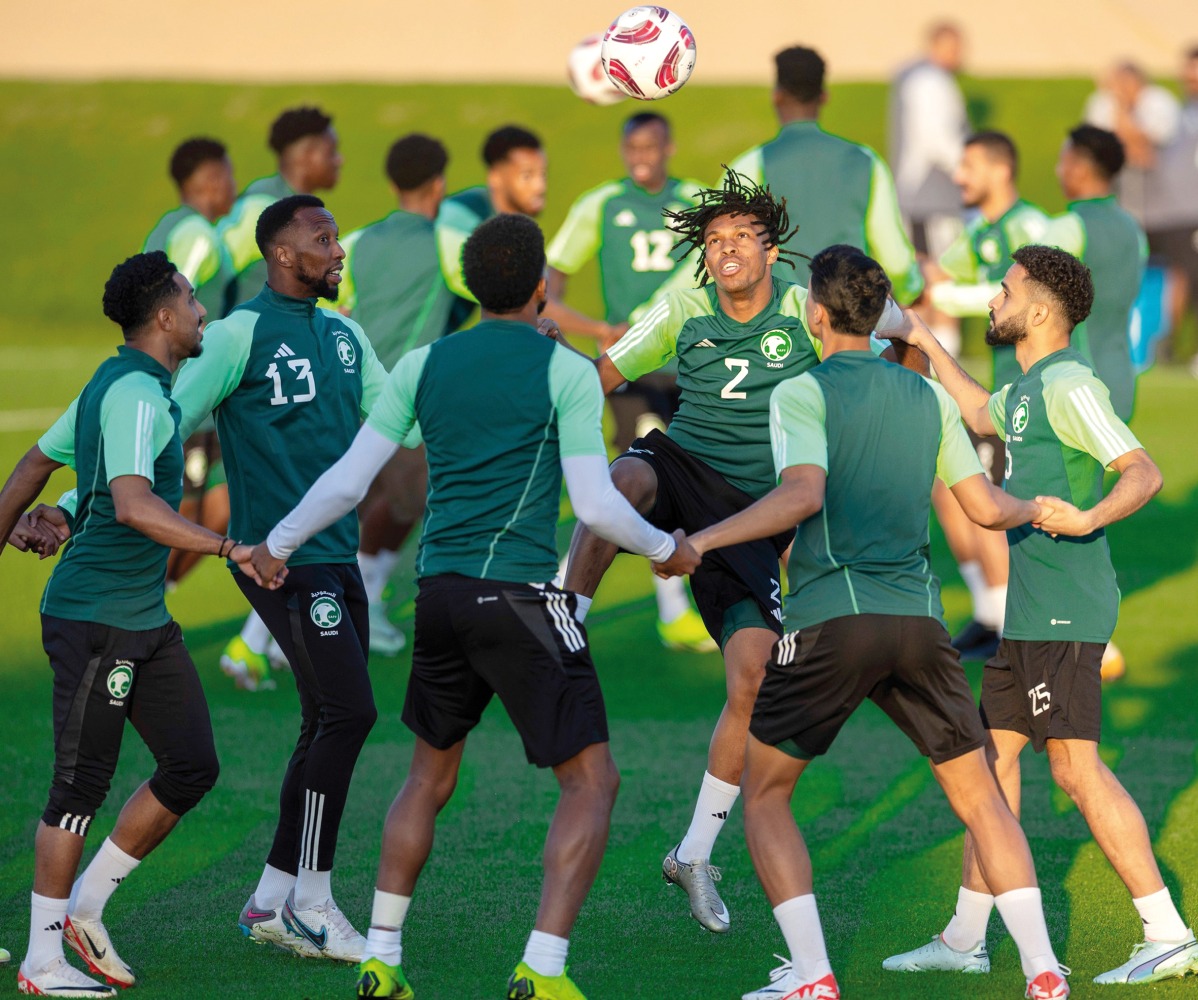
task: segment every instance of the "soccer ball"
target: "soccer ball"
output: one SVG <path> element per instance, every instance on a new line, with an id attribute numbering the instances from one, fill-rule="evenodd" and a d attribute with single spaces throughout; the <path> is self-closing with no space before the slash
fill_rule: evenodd
<path id="1" fill-rule="evenodd" d="M 620 15 L 605 33 L 601 49 L 602 66 L 613 84 L 628 95 L 640 100 L 656 100 L 672 94 L 683 86 L 693 71 L 696 55 L 696 46 L 693 34 L 677 15 L 666 8 L 658 6 L 637 6 Z"/>
<path id="2" fill-rule="evenodd" d="M 567 70 L 570 87 L 576 95 L 589 103 L 601 106 L 610 105 L 625 99 L 626 94 L 611 82 L 603 68 L 600 58 L 600 49 L 603 39 L 602 34 L 593 34 L 582 40 L 571 52 L 567 64 Z"/>

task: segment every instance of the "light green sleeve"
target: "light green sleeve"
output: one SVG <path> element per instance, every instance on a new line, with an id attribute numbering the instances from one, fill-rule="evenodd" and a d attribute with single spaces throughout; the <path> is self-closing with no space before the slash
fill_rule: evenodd
<path id="1" fill-rule="evenodd" d="M 908 305 L 918 297 L 925 285 L 914 249 L 907 237 L 903 225 L 893 176 L 886 164 L 873 150 L 864 147 L 872 160 L 870 191 L 865 220 L 865 232 L 866 252 L 880 263 L 892 283 L 894 297 L 899 304 Z"/>
<path id="2" fill-rule="evenodd" d="M 928 288 L 929 297 L 934 307 L 947 314 L 958 317 L 988 314 L 988 302 L 996 295 L 1000 288 L 1000 283 L 982 281 L 973 247 L 972 239 L 976 229 L 976 224 L 967 227 L 942 254 L 938 263 L 952 280 L 936 282 Z"/>
<path id="3" fill-rule="evenodd" d="M 757 146 L 740 155 L 729 165 L 729 169 L 746 176 L 756 185 L 764 184 L 764 169 L 762 147 Z"/>
<path id="4" fill-rule="evenodd" d="M 1044 372 L 1044 396 L 1049 423 L 1063 445 L 1090 455 L 1106 467 L 1124 454 L 1143 446 L 1113 411 L 1107 387 L 1085 366 L 1073 361 L 1051 366 Z"/>
<path id="5" fill-rule="evenodd" d="M 1002 440 L 1006 441 L 1006 398 L 1012 385 L 1007 384 L 991 395 L 988 406 L 989 415 L 997 436 Z"/>
<path id="6" fill-rule="evenodd" d="M 387 370 L 378 358 L 369 338 L 361 326 L 351 320 L 345 320 L 357 334 L 363 353 L 360 367 L 363 386 L 363 392 L 360 407 L 362 419 L 366 418 L 378 401 L 388 376 Z"/>
<path id="7" fill-rule="evenodd" d="M 50 459 L 72 468 L 75 468 L 75 440 L 76 418 L 79 399 L 76 397 L 66 410 L 42 436 L 37 443 L 38 448 Z"/>
<path id="8" fill-rule="evenodd" d="M 1028 244 L 1044 244 L 1051 230 L 1050 220 L 1046 213 L 1033 205 L 1026 205 L 1005 223 L 1008 241 L 1013 250 Z M 1069 247 L 1061 247 L 1071 253 L 1076 252 Z"/>
<path id="9" fill-rule="evenodd" d="M 604 399 L 597 371 L 593 363 L 575 352 L 559 345 L 551 356 L 548 372 L 549 390 L 556 412 L 559 441 L 559 453 L 561 458 L 585 455 L 606 456 L 606 449 L 602 431 L 602 414 Z"/>
<path id="10" fill-rule="evenodd" d="M 74 526 L 74 519 L 76 514 L 78 499 L 78 494 L 77 487 L 67 491 L 61 495 L 55 505 L 64 511 L 68 518 L 68 523 L 73 531 Z"/>
<path id="11" fill-rule="evenodd" d="M 770 431 L 776 476 L 780 478 L 784 469 L 799 465 L 814 465 L 828 472 L 828 453 L 825 423 L 826 407 L 824 396 L 816 379 L 808 373 L 780 382 L 772 392 L 770 400 Z"/>
<path id="12" fill-rule="evenodd" d="M 221 267 L 222 247 L 214 227 L 201 216 L 193 215 L 185 219 L 171 231 L 166 242 L 165 251 L 168 257 L 197 290 L 210 281 L 219 273 Z"/>
<path id="13" fill-rule="evenodd" d="M 626 332 L 607 352 L 608 357 L 623 377 L 630 382 L 660 368 L 676 355 L 678 335 L 689 317 L 710 313 L 705 292 L 696 290 L 671 293 L 651 309 Z"/>
<path id="14" fill-rule="evenodd" d="M 954 282 L 963 283 L 978 281 L 978 267 L 971 240 L 976 226 L 970 225 L 965 228 L 944 251 L 938 262 L 940 266 Z"/>
<path id="15" fill-rule="evenodd" d="M 601 243 L 602 215 L 604 206 L 620 188 L 620 184 L 608 183 L 582 194 L 572 205 L 564 222 L 547 247 L 546 254 L 548 266 L 567 275 L 575 274 L 598 250 Z"/>
<path id="16" fill-rule="evenodd" d="M 242 195 L 228 215 L 217 224 L 218 233 L 225 244 L 232 259 L 235 270 L 239 274 L 262 256 L 256 242 L 256 227 L 259 216 L 274 200 L 267 194 Z"/>
<path id="17" fill-rule="evenodd" d="M 473 302 L 477 301 L 466 286 L 463 275 L 461 257 L 462 249 L 468 237 L 481 222 L 480 218 L 472 211 L 459 203 L 451 200 L 445 200 L 442 204 L 435 223 L 435 235 L 442 273 L 447 287 L 457 295 Z"/>
<path id="18" fill-rule="evenodd" d="M 1087 247 L 1087 232 L 1082 218 L 1076 212 L 1069 211 L 1048 220 L 1048 227 L 1044 237 L 1044 244 L 1061 248 L 1079 259 L 1084 260 Z"/>
<path id="19" fill-rule="evenodd" d="M 681 259 L 670 274 L 654 292 L 647 301 L 633 309 L 629 316 L 629 322 L 635 326 L 656 306 L 673 292 L 695 290 L 698 286 L 695 274 L 699 250 Z"/>
<path id="20" fill-rule="evenodd" d="M 171 416 L 169 401 L 156 381 L 144 372 L 134 372 L 120 378 L 109 387 L 101 404 L 100 422 L 107 479 L 109 483 L 119 476 L 132 475 L 147 479 L 153 486 L 155 460 L 174 436 L 175 426 Z"/>
<path id="21" fill-rule="evenodd" d="M 935 393 L 940 410 L 941 424 L 941 438 L 937 457 L 936 476 L 950 487 L 973 475 L 984 474 L 982 466 L 963 423 L 958 405 L 943 387 L 932 379 L 925 379 Z"/>
<path id="22" fill-rule="evenodd" d="M 236 389 L 242 379 L 252 346 L 253 328 L 259 314 L 246 310 L 239 310 L 227 318 L 207 325 L 204 330 L 202 354 L 198 357 L 187 360 L 181 367 L 171 395 L 181 408 L 180 435 L 185 441 L 208 415 Z"/>
<path id="23" fill-rule="evenodd" d="M 392 442 L 412 447 L 406 440 L 416 423 L 415 400 L 420 379 L 432 345 L 426 345 L 403 356 L 387 378 L 377 401 L 371 411 L 366 424 Z"/>

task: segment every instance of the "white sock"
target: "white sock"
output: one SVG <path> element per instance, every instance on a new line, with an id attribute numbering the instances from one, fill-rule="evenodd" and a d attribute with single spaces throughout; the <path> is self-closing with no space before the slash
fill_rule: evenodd
<path id="1" fill-rule="evenodd" d="M 379 959 L 388 965 L 397 966 L 402 963 L 402 950 L 401 937 L 402 933 L 400 929 L 387 929 L 371 926 L 367 933 L 363 961 L 373 957 Z"/>
<path id="2" fill-rule="evenodd" d="M 371 919 L 371 926 L 380 929 L 401 929 L 411 903 L 411 897 L 387 892 L 376 889 L 374 895 Z"/>
<path id="3" fill-rule="evenodd" d="M 994 898 L 991 894 L 972 891 L 963 886 L 959 890 L 957 905 L 953 916 L 942 934 L 943 941 L 951 948 L 960 952 L 972 951 L 980 942 L 985 940 L 990 914 L 994 904 Z"/>
<path id="4" fill-rule="evenodd" d="M 981 564 L 978 560 L 970 560 L 959 565 L 959 572 L 970 593 L 975 619 L 981 622 L 986 610 L 986 583 Z"/>
<path id="5" fill-rule="evenodd" d="M 62 930 L 68 907 L 68 899 L 56 899 L 31 893 L 31 916 L 29 945 L 23 965 L 28 973 L 37 973 L 56 958 L 64 956 L 62 942 Z"/>
<path id="6" fill-rule="evenodd" d="M 691 609 L 683 577 L 674 577 L 665 580 L 653 575 L 659 619 L 664 624 L 672 623 Z"/>
<path id="7" fill-rule="evenodd" d="M 304 910 L 323 903 L 332 898 L 331 889 L 331 870 L 319 871 L 300 866 L 292 893 L 293 905 L 295 909 Z"/>
<path id="8" fill-rule="evenodd" d="M 1154 941 L 1181 941 L 1189 936 L 1189 929 L 1182 919 L 1172 900 L 1168 888 L 1163 888 L 1155 893 L 1132 900 L 1144 925 L 1145 940 Z"/>
<path id="9" fill-rule="evenodd" d="M 380 549 L 378 553 L 371 555 L 358 551 L 357 558 L 362 577 L 368 603 L 376 603 L 381 600 L 383 592 L 398 562 L 399 552 L 392 550 Z"/>
<path id="10" fill-rule="evenodd" d="M 552 583 L 560 589 L 564 589 L 564 582 L 568 568 L 568 552 L 561 557 L 557 574 L 553 579 Z"/>
<path id="11" fill-rule="evenodd" d="M 593 598 L 585 596 L 581 594 L 575 594 L 576 600 L 576 610 L 575 614 L 576 620 L 580 623 L 584 623 L 586 617 L 593 603 Z"/>
<path id="12" fill-rule="evenodd" d="M 564 973 L 569 944 L 568 939 L 533 930 L 527 942 L 522 961 L 538 974 L 550 978 L 558 977 Z"/>
<path id="13" fill-rule="evenodd" d="M 787 944 L 793 968 L 801 983 L 815 983 L 832 972 L 827 952 L 815 898 L 812 893 L 786 900 L 774 908 L 773 912 Z"/>
<path id="14" fill-rule="evenodd" d="M 140 864 L 140 860 L 132 857 L 117 846 L 110 838 L 106 838 L 89 865 L 74 884 L 69 901 L 69 914 L 93 921 L 101 919 L 105 904 L 122 881 Z"/>
<path id="15" fill-rule="evenodd" d="M 271 635 L 268 628 L 256 612 L 251 612 L 247 618 L 240 633 L 241 637 L 252 651 L 259 654 L 265 654 L 266 650 L 271 639 Z"/>
<path id="16" fill-rule="evenodd" d="M 1007 583 L 1002 585 L 987 586 L 986 600 L 988 605 L 989 623 L 993 622 L 992 627 L 1001 635 L 1005 622 L 1005 615 L 1008 587 Z"/>
<path id="17" fill-rule="evenodd" d="M 1002 917 L 1009 934 L 1018 947 L 1025 978 L 1030 982 L 1046 971 L 1059 972 L 1059 963 L 1053 951 L 1043 914 L 1041 891 L 1036 887 L 1027 887 L 1008 891 L 994 897 L 994 902 Z"/>
<path id="18" fill-rule="evenodd" d="M 276 910 L 280 908 L 296 884 L 296 875 L 277 869 L 267 864 L 253 895 L 254 905 L 261 910 Z"/>
<path id="19" fill-rule="evenodd" d="M 678 860 L 687 864 L 709 860 L 715 841 L 725 822 L 740 792 L 739 787 L 725 782 L 705 771 L 691 824 L 676 853 Z"/>

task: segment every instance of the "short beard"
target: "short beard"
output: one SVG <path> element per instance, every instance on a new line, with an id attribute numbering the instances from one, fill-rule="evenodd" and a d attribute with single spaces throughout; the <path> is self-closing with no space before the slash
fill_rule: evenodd
<path id="1" fill-rule="evenodd" d="M 301 264 L 296 270 L 296 277 L 311 293 L 310 297 L 326 299 L 331 302 L 336 302 L 339 292 L 339 285 L 328 282 L 327 273 L 317 275 L 307 272 Z"/>
<path id="2" fill-rule="evenodd" d="M 1017 317 L 1013 317 L 1000 324 L 995 324 L 992 316 L 990 325 L 985 336 L 985 341 L 988 346 L 1013 346 L 1025 340 L 1027 336 L 1026 316 L 1022 315 Z"/>
<path id="3" fill-rule="evenodd" d="M 203 349 L 202 341 L 198 340 L 196 342 L 189 352 L 187 356 L 189 359 L 201 356 Z"/>

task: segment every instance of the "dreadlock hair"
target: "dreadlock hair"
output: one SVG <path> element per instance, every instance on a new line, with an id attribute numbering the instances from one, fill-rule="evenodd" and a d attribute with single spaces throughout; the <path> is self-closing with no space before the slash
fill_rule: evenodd
<path id="1" fill-rule="evenodd" d="M 672 249 L 686 248 L 686 252 L 703 249 L 707 229 L 716 218 L 726 215 L 751 216 L 762 228 L 760 232 L 766 238 L 766 248 L 779 248 L 779 258 L 799 256 L 809 260 L 807 255 L 785 249 L 784 245 L 798 230 L 798 226 L 790 227 L 785 198 L 774 199 L 767 185 L 757 186 L 747 177 L 722 164 L 725 174 L 721 189 L 705 189 L 698 192 L 698 202 L 695 206 L 675 211 L 668 209 L 662 211 L 669 227 L 680 236 Z M 694 275 L 701 287 L 707 284 L 708 275 L 702 253 Z M 785 260 L 789 266 L 794 267 L 793 260 Z"/>

